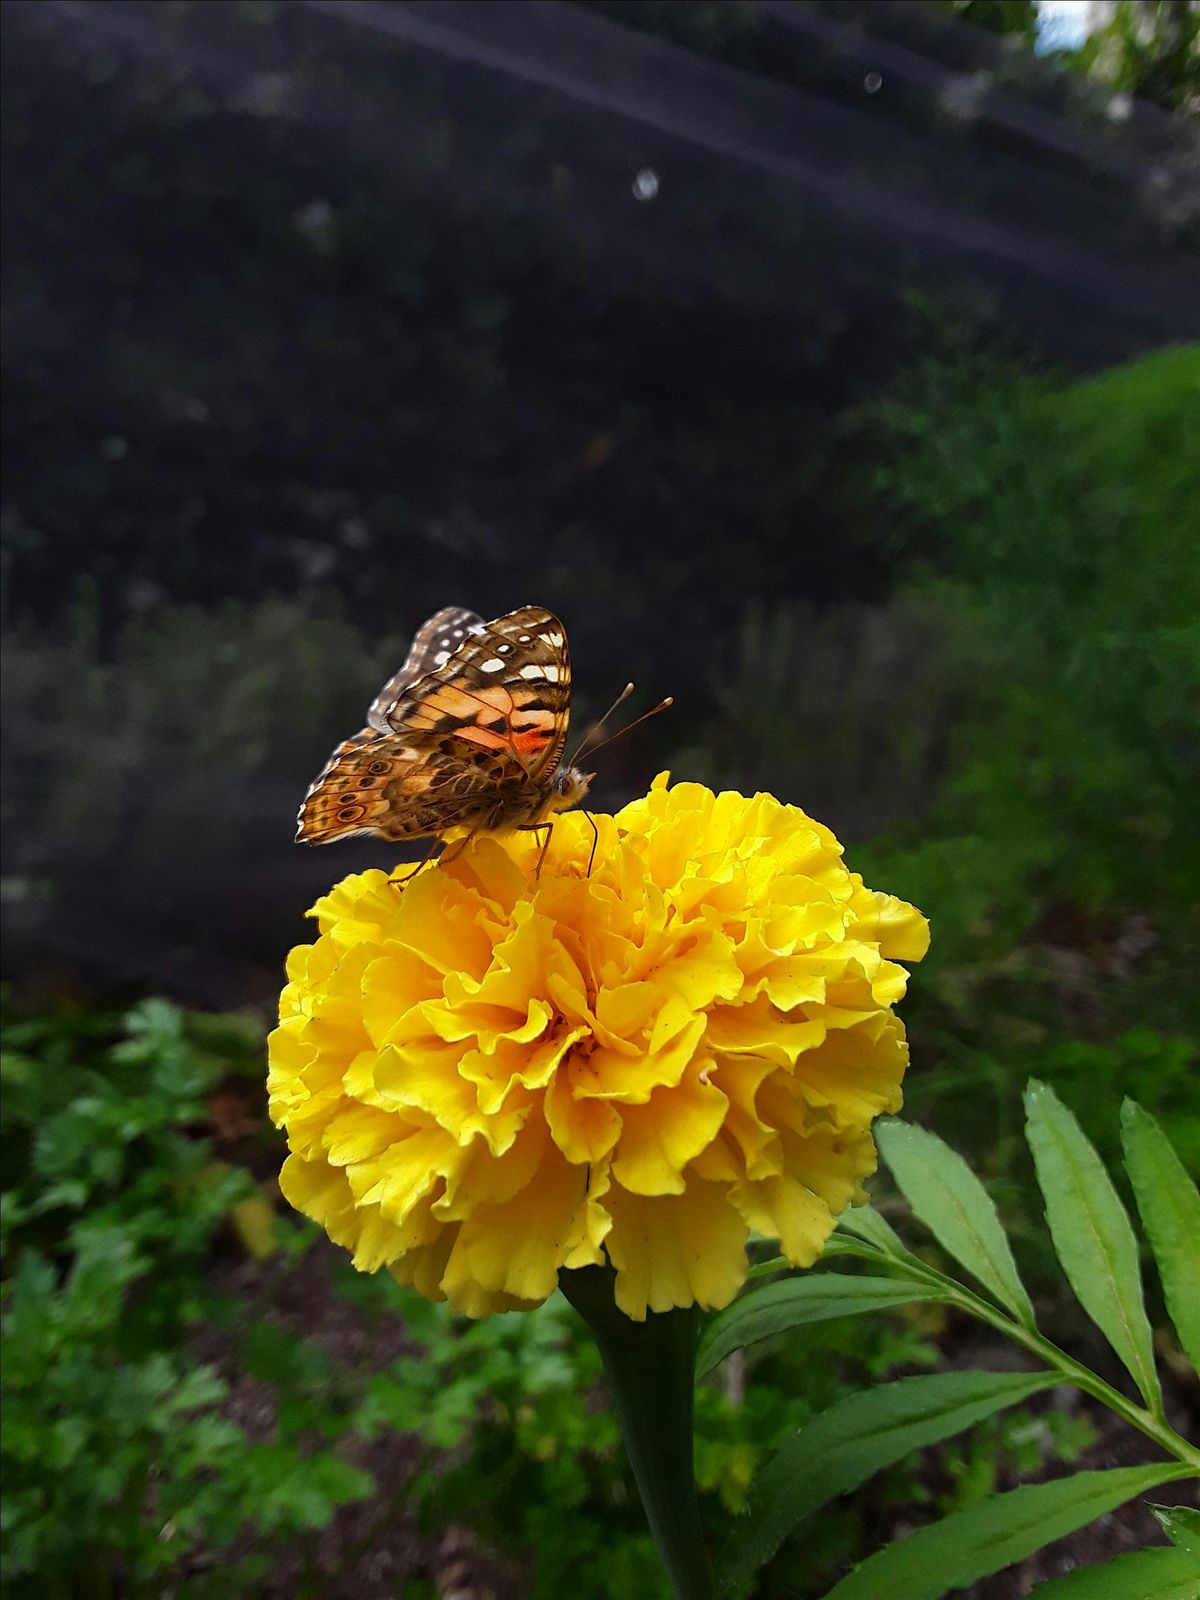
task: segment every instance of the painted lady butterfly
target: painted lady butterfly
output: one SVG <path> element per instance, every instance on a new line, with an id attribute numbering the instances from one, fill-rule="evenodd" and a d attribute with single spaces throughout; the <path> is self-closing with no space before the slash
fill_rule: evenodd
<path id="1" fill-rule="evenodd" d="M 592 776 L 562 762 L 570 711 L 571 671 L 565 629 L 550 611 L 528 605 L 489 623 L 465 608 L 445 607 L 420 628 L 402 668 L 382 689 L 367 712 L 367 726 L 338 745 L 305 796 L 298 818 L 297 841 L 316 845 L 364 833 L 398 841 L 433 836 L 435 842 L 453 829 L 467 829 L 468 835 L 508 827 L 541 829 L 557 811 L 576 805 L 586 794 Z"/>

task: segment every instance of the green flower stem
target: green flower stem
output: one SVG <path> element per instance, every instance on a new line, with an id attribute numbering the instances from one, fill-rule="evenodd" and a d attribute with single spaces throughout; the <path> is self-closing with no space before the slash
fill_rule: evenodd
<path id="1" fill-rule="evenodd" d="M 889 1263 L 914 1280 L 935 1286 L 946 1302 L 984 1322 L 1024 1348 L 1051 1369 L 1061 1372 L 1065 1380 L 1093 1397 L 1195 1472 L 1200 1474 L 1200 1449 L 1174 1431 L 1163 1419 L 1129 1399 L 1038 1332 L 1019 1323 L 953 1279 L 908 1254 L 885 1253 L 870 1246 L 840 1240 L 835 1254 L 852 1255 L 878 1265 L 881 1261 Z"/>
<path id="2" fill-rule="evenodd" d="M 695 1308 L 648 1314 L 643 1322 L 632 1321 L 617 1308 L 614 1297 L 615 1275 L 609 1267 L 587 1267 L 560 1273 L 559 1284 L 565 1296 L 588 1325 L 600 1351 L 614 1397 L 626 1450 L 658 1552 L 669 1579 L 674 1600 L 715 1600 L 718 1590 L 701 1527 L 695 1491 L 693 1460 L 694 1375 L 697 1321 Z"/>

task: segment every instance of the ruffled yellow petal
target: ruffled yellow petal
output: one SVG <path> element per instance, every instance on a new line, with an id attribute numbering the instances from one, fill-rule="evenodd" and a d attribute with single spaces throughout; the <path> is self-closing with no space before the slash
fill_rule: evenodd
<path id="1" fill-rule="evenodd" d="M 651 1197 L 634 1196 L 615 1186 L 606 1198 L 613 1225 L 604 1245 L 616 1271 L 616 1301 L 622 1312 L 636 1320 L 643 1320 L 648 1310 L 659 1312 L 693 1304 L 712 1309 L 729 1303 L 744 1280 L 746 1227 L 724 1186 L 692 1177 L 682 1194 Z"/>
<path id="2" fill-rule="evenodd" d="M 915 907 L 893 896 L 864 888 L 860 875 L 851 874 L 854 890 L 851 903 L 855 913 L 857 937 L 874 941 L 884 957 L 897 961 L 920 961 L 928 951 L 930 938 L 929 922 Z"/>
<path id="3" fill-rule="evenodd" d="M 713 1141 L 723 1123 L 729 1103 L 725 1095 L 699 1070 L 688 1072 L 676 1087 L 656 1089 L 644 1105 L 626 1105 L 621 1116 L 621 1132 L 612 1166 L 613 1179 L 631 1193 L 641 1195 L 679 1194 L 685 1191 L 684 1167 Z"/>
<path id="4" fill-rule="evenodd" d="M 479 1205 L 463 1223 L 442 1284 L 453 1305 L 461 1285 L 467 1277 L 490 1292 L 534 1302 L 542 1300 L 556 1287 L 558 1271 L 586 1238 L 593 1223 L 588 1206 L 587 1169 L 568 1162 L 552 1143 L 546 1142 L 535 1176 L 513 1197 L 500 1205 Z"/>

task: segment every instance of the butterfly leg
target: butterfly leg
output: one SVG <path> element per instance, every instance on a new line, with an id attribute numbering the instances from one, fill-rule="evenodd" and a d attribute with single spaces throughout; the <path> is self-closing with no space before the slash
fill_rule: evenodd
<path id="1" fill-rule="evenodd" d="M 545 829 L 545 838 L 542 844 L 535 870 L 535 879 L 540 878 L 540 874 L 553 834 L 553 822 L 547 822 L 543 825 Z"/>
<path id="2" fill-rule="evenodd" d="M 449 864 L 458 859 L 477 836 L 484 830 L 484 825 L 474 827 L 460 840 L 455 841 L 442 853 L 441 862 L 445 864 Z"/>
<path id="3" fill-rule="evenodd" d="M 593 832 L 593 840 L 589 856 L 587 870 L 585 876 L 589 879 L 598 845 L 599 835 L 598 827 L 590 813 L 585 810 L 581 813 L 585 816 Z"/>
<path id="4" fill-rule="evenodd" d="M 535 867 L 535 879 L 539 877 L 552 835 L 553 824 L 549 821 L 533 824 L 519 824 L 516 831 L 531 832 L 540 835 L 545 834 Z"/>
<path id="5" fill-rule="evenodd" d="M 413 880 L 431 860 L 442 841 L 438 838 L 434 837 L 424 857 L 406 873 L 400 877 L 390 875 L 388 880 L 402 890 L 409 882 Z"/>

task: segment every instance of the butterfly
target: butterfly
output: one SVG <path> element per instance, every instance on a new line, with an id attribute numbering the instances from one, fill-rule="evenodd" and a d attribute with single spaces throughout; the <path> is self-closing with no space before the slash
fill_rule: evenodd
<path id="1" fill-rule="evenodd" d="M 463 607 L 443 607 L 420 628 L 400 670 L 384 685 L 367 712 L 367 726 L 338 745 L 306 794 L 298 815 L 297 843 L 321 844 L 365 833 L 400 842 L 433 836 L 434 846 L 450 831 L 465 829 L 468 837 L 502 828 L 547 829 L 553 814 L 583 800 L 593 776 L 562 760 L 570 715 L 571 671 L 565 628 L 549 610 L 527 605 L 490 622 Z"/>

